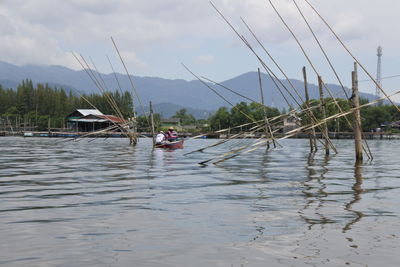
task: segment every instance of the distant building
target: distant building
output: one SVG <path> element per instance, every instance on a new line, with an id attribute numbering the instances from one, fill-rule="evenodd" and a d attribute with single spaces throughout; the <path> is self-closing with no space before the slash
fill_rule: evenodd
<path id="1" fill-rule="evenodd" d="M 111 126 L 116 124 L 120 124 L 124 122 L 121 118 L 111 115 L 105 115 L 97 109 L 77 109 L 66 117 L 67 124 L 67 128 L 77 132 L 87 132 L 96 131 L 107 128 Z"/>
<path id="2" fill-rule="evenodd" d="M 400 128 L 400 121 L 396 121 L 391 123 L 391 127 L 396 128 Z"/>
<path id="3" fill-rule="evenodd" d="M 300 119 L 299 118 L 292 116 L 288 116 L 290 117 L 285 117 L 283 121 L 283 133 L 286 133 L 291 131 L 299 127 L 298 123 Z"/>
<path id="4" fill-rule="evenodd" d="M 171 126 L 175 127 L 179 127 L 181 126 L 180 123 L 180 119 L 178 118 L 169 118 L 167 119 L 161 119 L 161 127 L 171 127 Z"/>

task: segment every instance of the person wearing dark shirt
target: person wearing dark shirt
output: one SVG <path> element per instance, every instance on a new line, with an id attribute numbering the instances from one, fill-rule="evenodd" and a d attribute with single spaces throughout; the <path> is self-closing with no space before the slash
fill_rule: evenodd
<path id="1" fill-rule="evenodd" d="M 170 127 L 169 127 L 167 132 L 166 133 L 166 137 L 168 141 L 172 142 L 177 140 L 178 136 L 177 132 L 176 132 L 172 126 Z"/>

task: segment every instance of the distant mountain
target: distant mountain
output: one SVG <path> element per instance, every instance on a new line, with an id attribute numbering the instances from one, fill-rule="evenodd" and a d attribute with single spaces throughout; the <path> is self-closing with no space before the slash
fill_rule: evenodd
<path id="1" fill-rule="evenodd" d="M 158 113 L 160 114 L 162 118 L 169 118 L 176 114 L 177 111 L 184 108 L 186 109 L 188 114 L 192 114 L 196 119 L 205 119 L 209 117 L 213 112 L 208 110 L 192 108 L 170 103 L 157 103 L 159 104 L 154 104 L 153 107 L 154 113 Z M 143 113 L 140 107 L 137 107 L 137 111 L 138 115 L 142 115 Z M 148 106 L 144 106 L 145 113 L 146 112 L 150 111 Z"/>
<path id="2" fill-rule="evenodd" d="M 249 72 L 223 82 L 221 84 L 242 94 L 257 101 L 260 101 L 260 96 L 258 74 L 257 72 Z M 262 74 L 262 80 L 265 102 L 268 106 L 273 106 L 279 109 L 286 108 L 288 107 L 284 98 L 277 88 L 272 79 L 266 74 Z M 334 97 L 346 98 L 346 96 L 342 89 L 339 85 L 331 84 L 326 84 Z M 290 81 L 302 98 L 305 99 L 304 82 L 296 79 L 290 79 Z M 319 90 L 317 85 L 308 83 L 308 88 L 310 99 L 319 99 Z M 279 82 L 275 80 L 285 97 L 292 106 L 296 108 L 296 103 L 279 83 Z M 281 80 L 283 84 L 297 100 L 298 98 L 295 92 L 294 93 L 288 80 Z M 360 97 L 371 101 L 376 98 L 374 95 L 360 92 Z M 330 97 L 329 93 L 324 88 L 324 97 Z M 348 96 L 351 96 L 351 90 L 345 87 Z M 233 95 L 227 91 L 230 95 Z M 235 100 L 235 97 L 231 98 Z"/>
<path id="3" fill-rule="evenodd" d="M 134 81 L 135 85 L 144 105 L 152 101 L 155 106 L 155 110 L 167 117 L 174 113 L 181 108 L 187 108 L 189 113 L 197 114 L 196 117 L 202 117 L 201 114 L 206 114 L 217 109 L 222 106 L 230 106 L 226 102 L 218 97 L 215 93 L 198 81 L 187 81 L 179 79 L 174 80 L 154 77 L 142 77 L 134 76 Z M 22 80 L 27 78 L 32 79 L 34 83 L 46 83 L 58 87 L 63 87 L 69 90 L 87 93 L 99 92 L 92 81 L 84 71 L 77 71 L 61 66 L 52 66 L 32 65 L 18 66 L 0 61 L 0 83 L 5 87 L 15 88 Z M 257 72 L 249 72 L 226 81 L 221 82 L 221 84 L 249 97 L 255 100 L 260 100 L 258 77 Z M 284 99 L 276 88 L 272 80 L 266 74 L 262 74 L 262 80 L 266 104 L 281 109 L 288 107 Z M 244 100 L 238 96 L 231 93 L 220 87 L 216 86 L 214 88 L 223 95 L 232 103 L 237 103 Z M 118 85 L 113 74 L 100 74 L 109 89 L 114 90 L 118 88 Z M 117 73 L 116 75 L 120 83 L 123 90 L 132 90 L 126 75 Z M 342 90 L 338 85 L 329 84 L 328 86 L 335 97 L 344 97 Z M 304 99 L 303 81 L 292 79 L 291 81 Z M 309 84 L 310 98 L 318 98 L 318 87 L 313 84 Z M 371 100 L 375 98 L 372 94 L 361 93 L 361 97 Z M 296 106 L 293 100 L 284 92 L 285 96 L 293 106 Z M 287 79 L 281 82 L 290 89 Z M 329 96 L 326 91 L 324 96 Z"/>
<path id="4" fill-rule="evenodd" d="M 11 88 L 15 89 L 18 85 L 18 82 L 9 80 L 0 80 L 0 84 L 1 84 L 3 88 Z"/>

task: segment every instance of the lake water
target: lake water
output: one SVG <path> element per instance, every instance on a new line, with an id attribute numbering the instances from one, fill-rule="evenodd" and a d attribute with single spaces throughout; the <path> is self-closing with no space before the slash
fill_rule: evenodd
<path id="1" fill-rule="evenodd" d="M 130 147 L 126 139 L 89 139 L 78 142 L 66 142 L 62 139 L 2 137 L 0 143 L 0 265 L 13 266 L 398 266 L 400 259 L 400 141 L 375 140 L 369 142 L 375 157 L 374 161 L 355 167 L 352 140 L 334 140 L 340 154 L 326 158 L 320 150 L 315 156 L 309 156 L 307 140 L 284 140 L 282 148 L 265 153 L 264 149 L 235 158 L 218 166 L 202 166 L 198 163 L 245 142 L 237 140 L 204 152 L 183 156 L 184 153 L 211 144 L 217 140 L 199 140 L 187 141 L 183 150 L 168 151 L 160 149 L 152 150 L 150 139 L 141 139 L 137 147 Z"/>

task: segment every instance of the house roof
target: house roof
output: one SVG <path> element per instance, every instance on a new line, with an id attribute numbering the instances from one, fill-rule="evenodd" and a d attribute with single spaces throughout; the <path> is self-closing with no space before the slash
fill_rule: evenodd
<path id="1" fill-rule="evenodd" d="M 112 121 L 116 123 L 122 123 L 125 121 L 121 118 L 113 115 L 99 115 L 96 117 L 99 117 L 107 120 Z"/>
<path id="2" fill-rule="evenodd" d="M 104 115 L 103 113 L 96 109 L 79 109 L 75 110 L 77 111 L 83 115 L 83 116 L 92 115 Z"/>
<path id="3" fill-rule="evenodd" d="M 103 122 L 110 121 L 116 123 L 121 123 L 125 122 L 120 118 L 113 115 L 97 115 L 89 114 L 89 115 L 81 117 L 82 118 L 74 118 L 70 119 L 70 121 L 85 122 Z"/>

